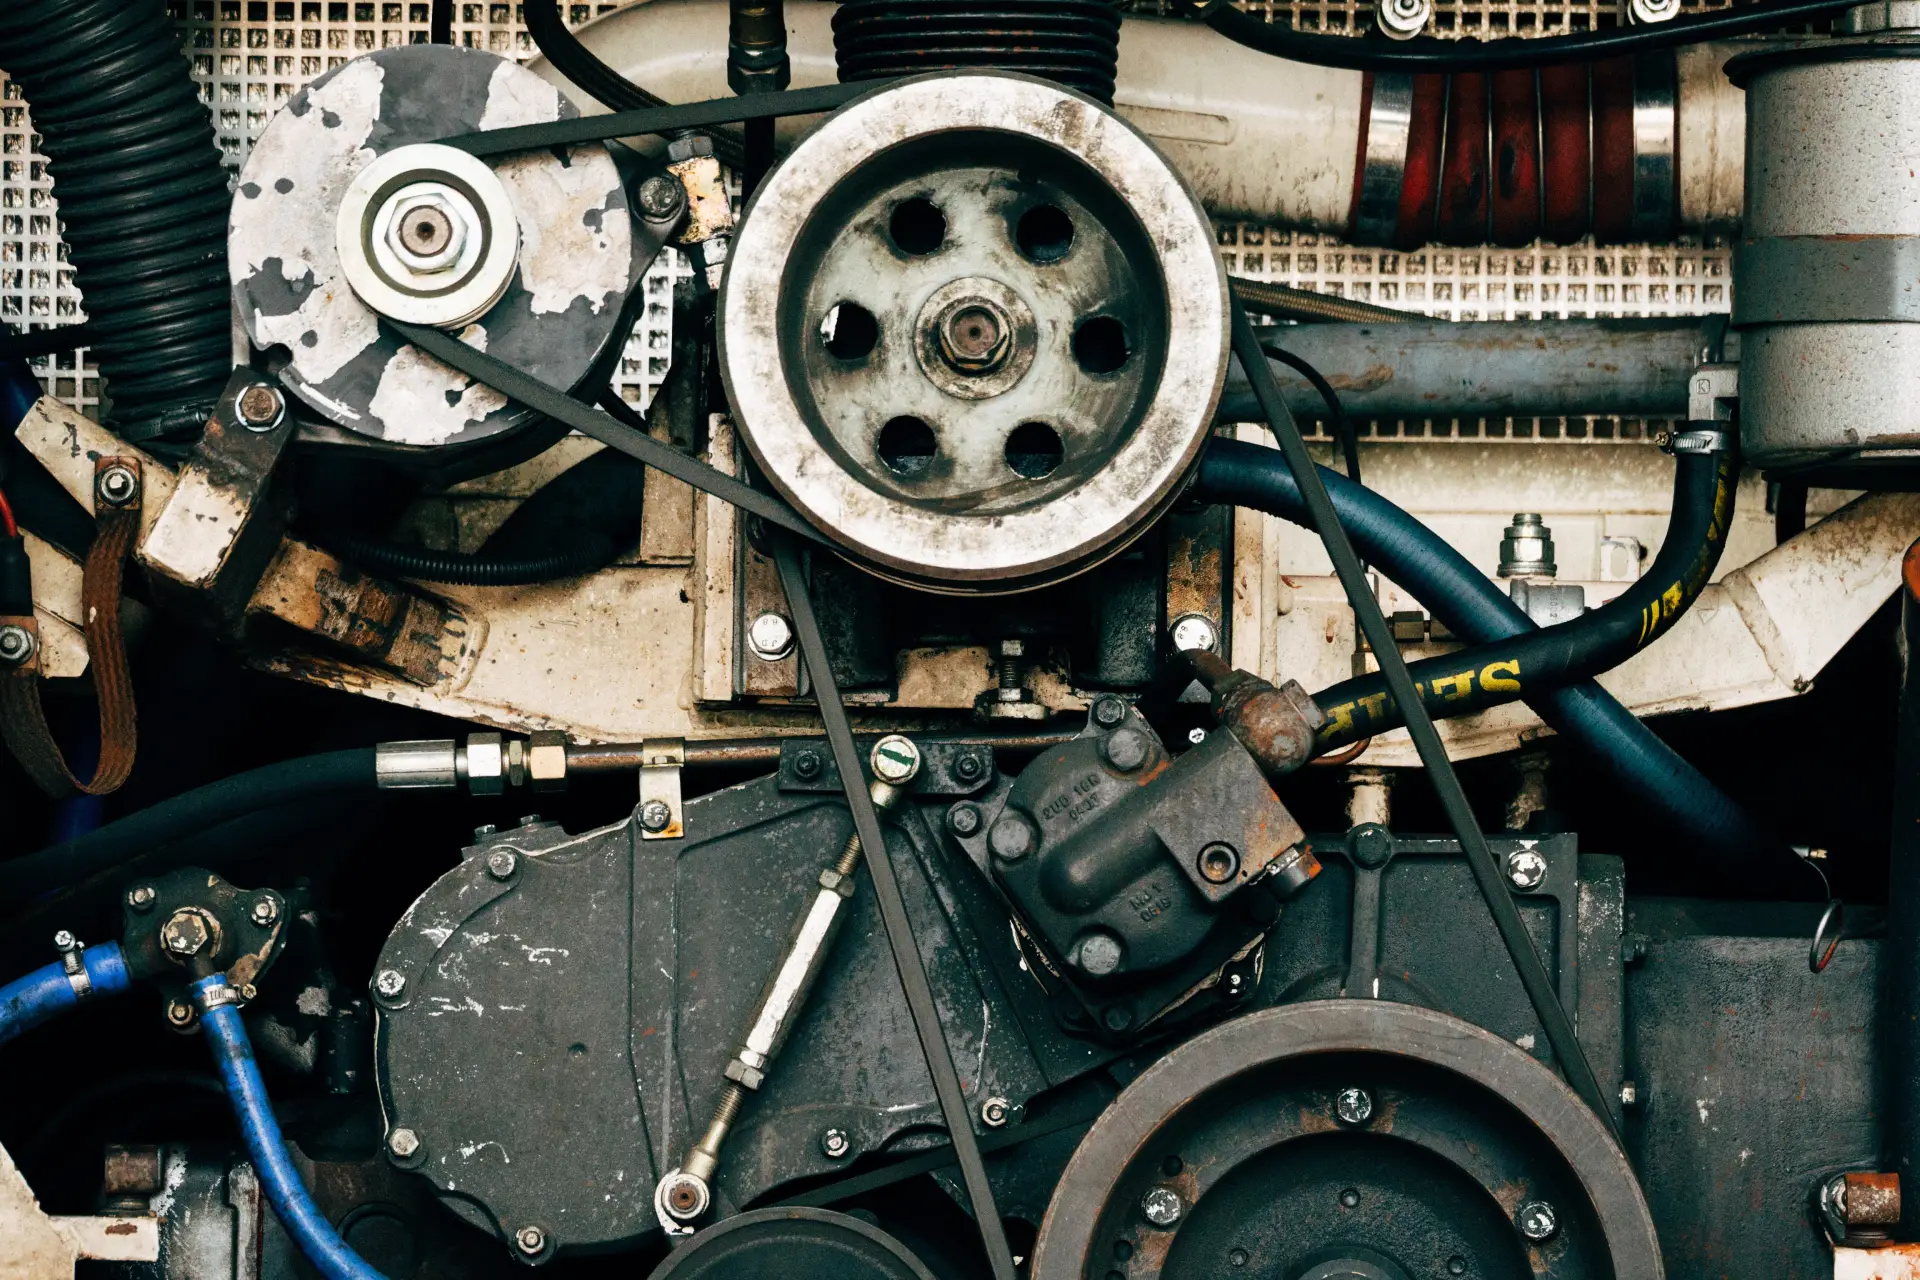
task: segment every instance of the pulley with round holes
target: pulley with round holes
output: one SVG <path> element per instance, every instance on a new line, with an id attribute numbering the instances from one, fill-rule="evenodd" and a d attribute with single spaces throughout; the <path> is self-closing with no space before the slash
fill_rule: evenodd
<path id="1" fill-rule="evenodd" d="M 721 299 L 720 366 L 739 429 L 758 466 L 778 491 L 860 563 L 893 580 L 950 592 L 1016 591 L 1070 576 L 1126 546 L 1172 502 L 1204 442 L 1226 372 L 1228 295 L 1206 212 L 1169 163 L 1139 132 L 1089 98 L 1045 81 L 1009 74 L 954 72 L 901 81 L 853 101 L 809 134 L 761 184 L 735 236 Z"/>

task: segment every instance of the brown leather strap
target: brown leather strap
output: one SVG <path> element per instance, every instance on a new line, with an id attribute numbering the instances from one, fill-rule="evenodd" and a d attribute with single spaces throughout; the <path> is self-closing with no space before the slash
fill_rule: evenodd
<path id="1" fill-rule="evenodd" d="M 98 764 L 90 781 L 74 777 L 48 726 L 42 704 L 38 663 L 31 663 L 0 678 L 0 735 L 35 784 L 51 796 L 110 794 L 124 784 L 132 770 L 137 746 L 137 723 L 131 676 L 120 624 L 120 602 L 125 563 L 139 535 L 143 487 L 139 460 L 132 458 L 102 458 L 96 463 L 96 479 L 115 468 L 126 468 L 134 478 L 132 497 L 115 505 L 96 493 L 96 533 L 84 567 L 82 598 L 83 627 L 99 711 L 100 749 Z"/>

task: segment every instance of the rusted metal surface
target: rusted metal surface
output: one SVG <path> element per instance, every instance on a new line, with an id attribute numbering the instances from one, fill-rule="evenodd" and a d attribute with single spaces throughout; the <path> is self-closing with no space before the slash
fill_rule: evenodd
<path id="1" fill-rule="evenodd" d="M 1326 719 L 1298 682 L 1290 681 L 1279 687 L 1248 672 L 1236 670 L 1211 653 L 1195 650 L 1186 654 L 1202 684 L 1214 695 L 1216 719 L 1244 746 L 1270 777 L 1282 776 L 1300 767 L 1310 755 L 1315 732 Z"/>
<path id="2" fill-rule="evenodd" d="M 389 668 L 420 686 L 444 684 L 457 673 L 486 632 L 460 608 L 389 580 L 366 574 L 313 545 L 288 539 L 260 581 L 248 608 L 282 619 L 365 660 Z"/>
<path id="3" fill-rule="evenodd" d="M 1837 1247 L 1833 1250 L 1832 1280 L 1920 1280 L 1920 1244 L 1890 1244 L 1871 1248 Z"/>
<path id="4" fill-rule="evenodd" d="M 1887 1227 L 1899 1223 L 1901 1214 L 1901 1192 L 1900 1179 L 1898 1173 L 1852 1172 L 1844 1175 L 1845 1199 L 1843 1215 L 1849 1227 Z"/>

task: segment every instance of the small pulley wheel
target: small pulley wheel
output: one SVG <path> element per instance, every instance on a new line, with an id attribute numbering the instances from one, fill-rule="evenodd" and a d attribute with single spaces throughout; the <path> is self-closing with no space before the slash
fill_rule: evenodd
<path id="1" fill-rule="evenodd" d="M 1208 216 L 1182 178 L 1142 134 L 1093 100 L 1049 82 L 1011 74 L 953 72 L 908 79 L 855 100 L 811 132 L 759 186 L 734 239 L 721 300 L 721 373 L 743 438 L 769 483 L 858 562 L 893 580 L 949 592 L 1009 592 L 1063 579 L 1120 550 L 1169 506 L 1203 446 L 1227 369 L 1228 295 Z"/>
<path id="2" fill-rule="evenodd" d="M 744 1277 L 777 1277 L 781 1280 L 934 1280 L 931 1272 L 896 1239 L 856 1217 L 829 1211 L 802 1207 L 777 1207 L 749 1211 L 707 1227 L 675 1250 L 648 1278 L 654 1280 L 740 1280 Z"/>

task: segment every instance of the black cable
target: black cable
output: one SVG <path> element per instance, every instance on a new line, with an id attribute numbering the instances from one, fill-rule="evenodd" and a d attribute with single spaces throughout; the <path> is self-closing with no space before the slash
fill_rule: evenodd
<path id="1" fill-rule="evenodd" d="M 1767 31 L 1830 16 L 1852 6 L 1852 0 L 1767 0 L 1750 6 L 1681 16 L 1659 24 L 1635 25 L 1542 38 L 1512 38 L 1487 41 L 1420 37 L 1400 41 L 1378 34 L 1360 38 L 1307 32 L 1263 20 L 1238 9 L 1228 0 L 1209 0 L 1196 14 L 1216 32 L 1245 47 L 1300 63 L 1355 70 L 1445 74 L 1531 68 L 1617 57 Z"/>
<path id="2" fill-rule="evenodd" d="M 356 533 L 336 532 L 324 536 L 323 545 L 357 567 L 381 575 L 441 584 L 483 586 L 531 585 L 584 576 L 612 564 L 621 548 L 607 536 L 591 530 L 570 550 L 542 555 L 515 557 L 492 557 L 481 554 L 416 548 Z"/>
<path id="3" fill-rule="evenodd" d="M 1610 1108 L 1486 840 L 1433 723 L 1418 698 L 1408 669 L 1305 443 L 1273 377 L 1248 314 L 1235 299 L 1232 305 L 1232 347 L 1249 377 L 1254 392 L 1301 491 L 1314 529 L 1320 536 L 1365 635 L 1381 663 L 1398 702 L 1410 708 L 1407 728 L 1553 1052 L 1571 1087 L 1599 1117 L 1617 1143 L 1619 1134 Z"/>
<path id="4" fill-rule="evenodd" d="M 1677 456 L 1672 515 L 1660 551 L 1645 573 L 1613 600 L 1564 623 L 1414 663 L 1411 670 L 1427 714 L 1440 719 L 1469 714 L 1594 676 L 1612 668 L 1671 629 L 1703 590 L 1725 547 L 1733 513 L 1738 466 L 1730 450 L 1711 454 L 1684 454 Z M 1328 718 L 1315 742 L 1321 753 L 1400 726 L 1406 710 L 1382 672 L 1359 676 L 1313 695 Z"/>
<path id="5" fill-rule="evenodd" d="M 1263 344 L 1261 349 L 1270 357 L 1283 363 L 1305 377 L 1321 397 L 1328 410 L 1329 422 L 1341 449 L 1348 479 L 1357 484 L 1362 482 L 1358 452 L 1357 432 L 1348 418 L 1334 388 L 1318 370 L 1304 359 L 1277 346 Z"/>

